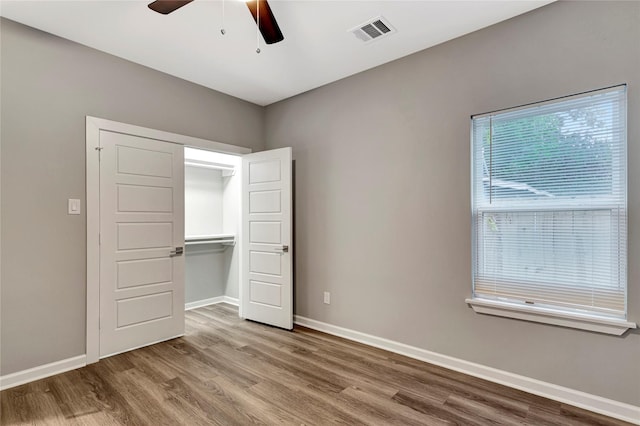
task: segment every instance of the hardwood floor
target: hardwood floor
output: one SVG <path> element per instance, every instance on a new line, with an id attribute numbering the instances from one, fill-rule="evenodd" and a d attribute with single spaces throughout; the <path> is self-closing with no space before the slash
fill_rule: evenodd
<path id="1" fill-rule="evenodd" d="M 5 425 L 33 424 L 70 425 L 239 425 L 253 424 L 330 425 L 334 424 L 415 425 L 622 425 L 626 423 L 381 350 L 300 327 L 289 332 L 238 319 L 236 307 L 220 304 L 187 312 L 187 336 L 105 359 L 96 364 L 4 391 L 0 394 L 1 402 L 0 424 Z"/>

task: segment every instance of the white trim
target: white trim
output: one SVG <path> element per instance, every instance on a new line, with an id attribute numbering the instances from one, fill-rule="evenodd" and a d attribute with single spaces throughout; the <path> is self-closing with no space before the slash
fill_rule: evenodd
<path id="1" fill-rule="evenodd" d="M 99 269 L 100 261 L 99 238 L 100 223 L 99 212 L 100 201 L 99 196 L 99 152 L 96 148 L 100 147 L 99 136 L 99 123 L 91 117 L 86 117 L 86 222 L 87 230 L 86 234 L 87 242 L 86 250 L 87 254 L 86 323 L 86 364 L 97 362 L 99 358 L 99 281 L 100 273 Z"/>
<path id="2" fill-rule="evenodd" d="M 238 299 L 227 296 L 219 296 L 217 297 L 209 298 L 191 302 L 185 303 L 185 310 L 190 310 L 202 307 L 221 303 L 225 303 L 233 305 L 238 307 Z"/>
<path id="3" fill-rule="evenodd" d="M 239 299 L 228 296 L 224 296 L 224 299 L 222 303 L 226 303 L 235 306 L 239 306 Z"/>
<path id="4" fill-rule="evenodd" d="M 86 355 L 81 355 L 75 357 L 69 358 L 51 363 L 20 371 L 0 377 L 0 391 L 55 375 L 86 366 Z"/>
<path id="5" fill-rule="evenodd" d="M 619 335 L 624 334 L 627 330 L 636 328 L 636 324 L 622 319 L 609 318 L 579 313 L 560 311 L 545 307 L 522 305 L 512 303 L 476 298 L 465 300 L 473 309 L 477 313 L 550 324 L 608 334 Z"/>
<path id="6" fill-rule="evenodd" d="M 640 407 L 624 403 L 527 377 L 419 348 L 379 337 L 344 328 L 297 315 L 294 315 L 294 323 L 298 325 L 403 355 L 476 377 L 507 386 L 547 398 L 625 421 L 635 424 L 640 425 Z"/>
<path id="7" fill-rule="evenodd" d="M 87 123 L 91 122 L 98 129 L 106 130 L 118 133 L 128 134 L 167 142 L 180 144 L 186 146 L 206 149 L 207 150 L 230 154 L 242 155 L 251 153 L 251 149 L 189 136 L 164 131 L 133 125 L 90 116 L 86 116 Z"/>
<path id="8" fill-rule="evenodd" d="M 154 139 L 228 154 L 243 155 L 251 152 L 252 149 L 207 140 L 103 119 L 90 116 L 86 116 L 86 181 L 87 249 L 86 330 L 86 364 L 98 362 L 100 358 L 99 341 L 99 308 L 100 263 L 99 240 L 100 221 L 99 214 L 100 207 L 99 184 L 99 150 L 95 149 L 100 147 L 100 131 L 103 130 Z"/>

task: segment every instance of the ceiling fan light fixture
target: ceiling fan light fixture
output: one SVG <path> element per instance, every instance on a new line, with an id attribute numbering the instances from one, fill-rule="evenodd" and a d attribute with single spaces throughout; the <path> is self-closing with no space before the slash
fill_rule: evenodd
<path id="1" fill-rule="evenodd" d="M 169 14 L 193 1 L 194 0 L 157 0 L 147 5 L 149 8 L 154 11 L 165 15 Z"/>
<path id="2" fill-rule="evenodd" d="M 266 44 L 274 44 L 285 39 L 267 0 L 237 0 L 245 2 L 257 25 L 257 34 L 262 34 Z M 169 14 L 182 7 L 192 2 L 194 0 L 157 0 L 148 4 L 149 8 L 154 11 L 165 15 Z M 224 22 L 225 4 L 223 0 L 222 5 L 222 23 L 221 34 L 225 35 L 226 31 L 224 27 Z M 256 53 L 260 53 L 259 46 Z"/>
<path id="3" fill-rule="evenodd" d="M 267 0 L 248 0 L 246 3 L 264 39 L 266 44 L 273 44 L 284 40 L 284 37 Z"/>

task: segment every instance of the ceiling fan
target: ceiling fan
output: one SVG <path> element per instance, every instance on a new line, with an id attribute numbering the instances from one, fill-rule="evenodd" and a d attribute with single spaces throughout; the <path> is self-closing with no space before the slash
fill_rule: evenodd
<path id="1" fill-rule="evenodd" d="M 248 0 L 246 3 L 267 45 L 272 44 L 282 41 L 284 37 L 269 5 L 267 0 Z M 194 0 L 156 0 L 148 5 L 149 8 L 161 14 L 169 14 L 193 1 Z"/>

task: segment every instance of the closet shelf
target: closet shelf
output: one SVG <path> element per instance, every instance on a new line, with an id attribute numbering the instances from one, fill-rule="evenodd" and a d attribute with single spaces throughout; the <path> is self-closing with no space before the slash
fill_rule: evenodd
<path id="1" fill-rule="evenodd" d="M 202 168 L 213 169 L 222 171 L 222 176 L 224 177 L 235 176 L 235 167 L 232 165 L 228 165 L 226 164 L 203 161 L 192 159 L 185 159 L 185 166 L 189 166 Z"/>
<path id="2" fill-rule="evenodd" d="M 185 245 L 191 245 L 214 244 L 219 244 L 225 246 L 235 246 L 235 234 L 215 234 L 213 235 L 205 235 L 185 236 Z"/>

